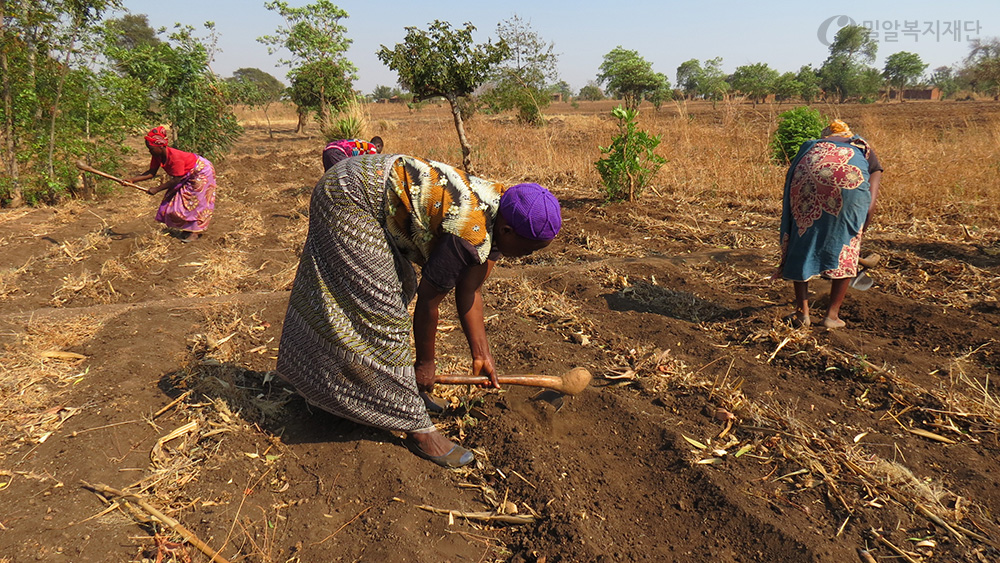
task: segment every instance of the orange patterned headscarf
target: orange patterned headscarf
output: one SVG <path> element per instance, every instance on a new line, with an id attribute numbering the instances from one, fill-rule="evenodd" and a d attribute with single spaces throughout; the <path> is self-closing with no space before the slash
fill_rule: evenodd
<path id="1" fill-rule="evenodd" d="M 162 126 L 158 126 L 149 131 L 145 137 L 145 141 L 154 146 L 160 146 L 164 147 L 168 146 L 168 139 L 166 129 Z"/>
<path id="2" fill-rule="evenodd" d="M 849 138 L 855 136 L 848 126 L 843 120 L 835 119 L 823 130 L 821 136 L 824 137 L 844 137 Z"/>

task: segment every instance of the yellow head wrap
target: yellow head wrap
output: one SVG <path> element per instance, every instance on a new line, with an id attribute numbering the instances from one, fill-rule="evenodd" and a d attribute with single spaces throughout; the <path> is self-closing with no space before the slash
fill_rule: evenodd
<path id="1" fill-rule="evenodd" d="M 835 119 L 823 130 L 821 136 L 824 137 L 829 137 L 833 136 L 838 137 L 845 137 L 849 138 L 854 136 L 848 125 L 843 120 Z"/>

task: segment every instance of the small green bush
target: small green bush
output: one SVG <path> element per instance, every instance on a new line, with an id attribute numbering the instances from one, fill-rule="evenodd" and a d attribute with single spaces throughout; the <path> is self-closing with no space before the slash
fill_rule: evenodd
<path id="1" fill-rule="evenodd" d="M 794 158 L 803 142 L 819 138 L 828 120 L 819 111 L 806 106 L 800 106 L 778 115 L 779 123 L 771 141 L 772 158 L 777 162 L 787 164 Z"/>
<path id="2" fill-rule="evenodd" d="M 606 201 L 635 201 L 662 165 L 666 163 L 666 159 L 653 152 L 661 140 L 661 136 L 651 136 L 644 131 L 638 130 L 636 120 L 639 111 L 618 106 L 611 114 L 619 121 L 620 135 L 616 136 L 609 147 L 598 147 L 607 156 L 594 163 L 604 183 L 604 193 Z"/>

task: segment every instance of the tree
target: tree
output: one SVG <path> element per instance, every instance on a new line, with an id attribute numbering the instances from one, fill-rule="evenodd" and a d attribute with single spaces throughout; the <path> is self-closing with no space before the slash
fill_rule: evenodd
<path id="1" fill-rule="evenodd" d="M 104 117 L 105 106 L 91 95 L 116 96 L 109 88 L 110 76 L 105 81 L 87 67 L 99 58 L 101 13 L 120 4 L 114 0 L 78 0 L 71 2 L 42 2 L 30 0 L 0 1 L 0 158 L 5 174 L 0 174 L 0 203 L 16 206 L 26 202 L 53 201 L 72 186 L 77 173 L 71 163 L 89 148 L 109 154 L 121 151 L 109 145 L 121 138 L 123 122 L 119 123 L 116 132 L 95 122 L 91 119 Z M 93 134 L 108 142 L 95 147 L 89 147 Z M 117 108 L 123 118 L 131 108 L 124 106 Z"/>
<path id="2" fill-rule="evenodd" d="M 946 99 L 954 95 L 959 90 L 959 83 L 952 68 L 948 66 L 941 66 L 934 69 L 930 77 L 930 84 L 940 89 L 942 99 Z"/>
<path id="3" fill-rule="evenodd" d="M 326 137 L 330 134 L 329 130 L 333 125 L 329 111 L 329 107 L 345 108 L 354 96 L 352 81 L 347 72 L 338 62 L 329 60 L 306 63 L 291 70 L 288 74 L 291 84 L 288 90 L 288 97 L 296 106 L 298 120 L 295 132 L 303 132 L 308 114 L 314 113 L 320 116 L 321 129 Z"/>
<path id="4" fill-rule="evenodd" d="M 669 82 L 663 74 L 654 72 L 650 63 L 633 50 L 627 50 L 618 45 L 615 49 L 605 55 L 597 79 L 599 84 L 607 83 L 607 91 L 613 95 L 624 100 L 626 109 L 637 109 L 645 96 L 651 94 L 661 88 L 669 88 Z"/>
<path id="5" fill-rule="evenodd" d="M 697 95 L 699 90 L 699 85 L 702 78 L 702 69 L 698 59 L 690 59 L 677 67 L 676 74 L 677 85 L 683 92 L 686 98 L 690 99 Z"/>
<path id="6" fill-rule="evenodd" d="M 398 96 L 403 92 L 397 87 L 393 87 L 382 85 L 377 85 L 372 92 L 371 99 L 377 102 L 380 101 L 387 101 Z"/>
<path id="7" fill-rule="evenodd" d="M 232 94 L 235 103 L 241 103 L 251 108 L 259 108 L 264 112 L 267 123 L 269 137 L 273 138 L 268 112 L 270 105 L 279 100 L 286 91 L 285 86 L 276 78 L 268 73 L 256 68 L 241 68 L 233 72 L 233 77 L 226 80 L 232 87 Z"/>
<path id="8" fill-rule="evenodd" d="M 144 86 L 142 92 L 147 98 L 146 108 L 155 108 L 152 120 L 170 124 L 177 146 L 187 151 L 195 152 L 213 160 L 224 154 L 242 131 L 232 107 L 232 100 L 227 83 L 219 78 L 210 70 L 210 52 L 215 40 L 213 23 L 205 22 L 210 37 L 203 39 L 195 36 L 193 27 L 177 25 L 175 32 L 168 36 L 169 42 L 141 45 L 133 49 L 123 48 L 115 44 L 113 36 L 109 41 L 107 52 L 110 59 L 118 61 L 118 66 L 131 79 Z"/>
<path id="9" fill-rule="evenodd" d="M 514 108 L 518 109 L 520 121 L 531 124 L 537 124 L 541 117 L 541 110 L 550 104 L 550 93 L 545 83 L 558 79 L 557 63 L 559 58 L 554 52 L 554 44 L 545 42 L 531 27 L 530 23 L 515 15 L 497 26 L 499 40 L 509 48 L 508 55 L 494 67 L 491 76 L 493 87 L 484 96 L 484 101 L 496 111 L 503 111 Z"/>
<path id="10" fill-rule="evenodd" d="M 836 33 L 835 38 L 829 49 L 832 56 L 841 55 L 846 55 L 850 60 L 867 63 L 874 62 L 878 46 L 876 41 L 871 38 L 871 30 L 859 25 L 847 25 Z"/>
<path id="11" fill-rule="evenodd" d="M 581 88 L 578 94 L 579 98 L 586 101 L 599 101 L 605 99 L 604 91 L 594 82 L 590 82 L 585 86 Z"/>
<path id="12" fill-rule="evenodd" d="M 111 29 L 115 29 L 114 41 L 117 46 L 127 49 L 134 49 L 142 45 L 156 45 L 161 42 L 156 31 L 149 24 L 147 14 L 126 14 L 120 18 L 106 21 L 106 25 Z"/>
<path id="13" fill-rule="evenodd" d="M 729 80 L 733 88 L 750 97 L 754 105 L 759 101 L 763 102 L 769 94 L 775 93 L 775 85 L 780 75 L 776 70 L 772 69 L 765 63 L 754 63 L 756 64 L 744 65 L 736 68 Z"/>
<path id="14" fill-rule="evenodd" d="M 286 87 L 276 78 L 272 75 L 260 69 L 244 67 L 233 72 L 232 80 L 241 83 L 247 83 L 255 85 L 264 95 L 272 101 L 279 99 Z"/>
<path id="15" fill-rule="evenodd" d="M 713 101 L 713 108 L 716 102 L 724 98 L 730 89 L 730 85 L 726 79 L 726 74 L 721 70 L 722 60 L 721 56 L 707 60 L 702 68 L 701 74 L 698 83 L 698 93 L 705 98 Z"/>
<path id="16" fill-rule="evenodd" d="M 928 65 L 923 63 L 919 55 L 911 52 L 901 51 L 887 57 L 882 74 L 890 88 L 897 88 L 899 101 L 903 101 L 903 89 L 918 80 Z"/>
<path id="17" fill-rule="evenodd" d="M 505 42 L 474 44 L 472 34 L 476 28 L 470 23 L 465 23 L 463 28 L 453 29 L 449 23 L 435 20 L 427 31 L 411 27 L 406 28 L 407 33 L 403 41 L 391 49 L 382 45 L 377 54 L 378 58 L 399 76 L 399 84 L 414 94 L 415 102 L 435 96 L 442 96 L 449 102 L 463 155 L 463 165 L 467 173 L 472 174 L 471 147 L 465 134 L 459 99 L 470 95 L 489 77 L 492 69 L 508 56 L 509 50 Z"/>
<path id="18" fill-rule="evenodd" d="M 672 99 L 673 97 L 673 91 L 670 85 L 669 80 L 665 75 L 658 73 L 661 80 L 659 87 L 651 93 L 647 95 L 648 100 L 652 103 L 656 111 L 659 111 L 663 103 Z"/>
<path id="19" fill-rule="evenodd" d="M 833 42 L 830 46 L 830 55 L 820 69 L 821 85 L 828 93 L 835 93 L 841 103 L 849 98 L 859 96 L 862 89 L 870 87 L 871 79 L 868 64 L 874 61 L 878 45 L 870 36 L 870 30 L 860 25 L 848 25 L 838 31 Z"/>
<path id="20" fill-rule="evenodd" d="M 787 164 L 795 157 L 803 142 L 820 137 L 825 124 L 830 121 L 818 111 L 807 106 L 800 106 L 782 113 L 778 117 L 778 125 L 770 140 L 771 157 L 775 162 Z"/>
<path id="21" fill-rule="evenodd" d="M 791 72 L 785 72 L 775 80 L 773 89 L 776 101 L 780 103 L 784 101 L 796 98 L 801 96 L 803 84 L 797 78 L 795 73 Z"/>
<path id="22" fill-rule="evenodd" d="M 548 89 L 553 92 L 561 95 L 563 101 L 568 101 L 573 97 L 571 85 L 564 80 L 560 80 L 554 84 L 550 85 Z"/>
<path id="23" fill-rule="evenodd" d="M 866 67 L 861 72 L 857 79 L 856 92 L 859 99 L 862 103 L 869 103 L 877 100 L 881 89 L 884 84 L 884 80 L 882 74 L 878 69 L 871 67 Z"/>
<path id="24" fill-rule="evenodd" d="M 277 29 L 275 34 L 259 37 L 257 41 L 267 46 L 270 55 L 284 48 L 291 54 L 292 59 L 281 59 L 281 63 L 290 67 L 288 78 L 293 84 L 298 76 L 300 91 L 294 99 L 316 101 L 305 108 L 299 105 L 300 127 L 302 126 L 302 116 L 311 111 L 317 112 L 322 129 L 329 126 L 331 109 L 338 110 L 345 107 L 351 96 L 344 96 L 342 88 L 346 82 L 349 91 L 356 77 L 356 67 L 344 56 L 352 42 L 346 35 L 346 27 L 340 24 L 340 20 L 348 17 L 348 13 L 328 0 L 317 0 L 313 3 L 296 9 L 281 0 L 273 0 L 264 3 L 266 9 L 277 12 L 284 20 L 284 26 Z M 336 76 L 322 77 L 312 74 L 322 69 L 327 72 L 334 72 Z M 318 89 L 313 93 L 305 93 L 300 90 L 307 85 Z"/>
<path id="25" fill-rule="evenodd" d="M 966 59 L 966 63 L 972 78 L 975 82 L 975 87 L 983 91 L 990 91 L 995 100 L 1000 99 L 1000 39 L 995 38 L 985 39 L 976 38 L 970 42 L 970 52 Z"/>
<path id="26" fill-rule="evenodd" d="M 821 91 L 820 82 L 820 77 L 811 65 L 803 65 L 799 70 L 795 77 L 801 85 L 799 93 L 799 97 L 807 104 L 811 103 L 817 98 Z"/>

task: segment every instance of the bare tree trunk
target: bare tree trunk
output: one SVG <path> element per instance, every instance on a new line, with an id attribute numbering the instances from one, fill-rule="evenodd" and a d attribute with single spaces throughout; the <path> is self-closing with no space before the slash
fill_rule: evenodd
<path id="1" fill-rule="evenodd" d="M 26 42 L 26 53 L 28 74 L 30 86 L 27 87 L 37 93 L 37 74 L 36 69 L 37 61 L 36 40 L 33 33 Z M 41 103 L 35 103 L 34 120 L 35 123 L 41 123 L 43 115 Z"/>
<path id="2" fill-rule="evenodd" d="M 270 120 L 268 113 L 269 106 L 272 104 L 268 103 L 265 104 L 263 109 L 267 123 L 269 138 L 272 139 L 274 138 Z"/>
<path id="3" fill-rule="evenodd" d="M 84 199 L 94 199 L 95 191 L 95 181 L 92 175 L 81 173 L 79 177 L 82 181 L 82 186 L 80 190 L 80 196 Z M 91 104 L 89 94 L 88 95 L 86 104 L 85 131 L 85 137 L 88 142 L 89 147 L 91 143 L 90 116 Z M 87 164 L 92 165 L 90 158 L 90 151 L 87 151 Z"/>
<path id="4" fill-rule="evenodd" d="M 2 95 L 5 118 L 3 124 L 2 136 L 4 140 L 4 163 L 11 182 L 9 195 L 11 199 L 10 206 L 17 207 L 23 204 L 23 196 L 20 185 L 16 154 L 16 143 L 13 119 L 13 105 L 11 89 L 11 77 L 6 47 L 8 42 L 4 41 L 0 46 L 0 75 L 2 75 Z M 3 26 L 5 19 L 4 9 L 6 4 L 0 1 L 0 37 L 6 37 L 6 31 Z"/>
<path id="5" fill-rule="evenodd" d="M 306 117 L 308 112 L 304 110 L 300 107 L 301 108 L 297 108 L 297 123 L 295 132 L 298 134 L 304 132 L 305 126 Z"/>
<path id="6" fill-rule="evenodd" d="M 325 95 L 325 85 L 321 84 L 320 87 L 320 103 L 319 112 L 320 128 L 322 133 L 326 134 L 330 126 L 330 114 L 329 109 Z"/>
<path id="7" fill-rule="evenodd" d="M 447 98 L 451 106 L 455 125 L 458 134 L 463 156 L 463 167 L 468 175 L 474 175 L 471 159 L 471 147 L 466 136 L 457 97 L 453 96 L 448 96 Z"/>
<path id="8" fill-rule="evenodd" d="M 48 155 L 47 169 L 50 182 L 54 177 L 54 147 L 55 129 L 59 105 L 65 82 L 69 72 L 70 57 L 80 28 L 75 28 L 68 42 L 66 55 L 63 68 L 60 75 L 55 96 L 52 107 L 49 132 Z"/>

